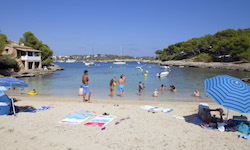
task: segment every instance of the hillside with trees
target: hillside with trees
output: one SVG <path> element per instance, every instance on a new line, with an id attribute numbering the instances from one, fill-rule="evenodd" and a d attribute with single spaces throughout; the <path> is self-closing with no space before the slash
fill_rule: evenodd
<path id="1" fill-rule="evenodd" d="M 162 50 L 158 50 L 155 52 L 158 56 L 156 58 L 163 61 L 174 60 L 192 59 L 195 61 L 207 62 L 218 61 L 239 61 L 237 60 L 246 61 L 250 61 L 250 28 L 245 29 L 240 29 L 236 30 L 232 29 L 223 30 L 218 32 L 213 35 L 209 34 L 199 38 L 193 38 L 187 41 L 183 42 L 176 43 L 172 45 L 170 45 Z"/>
<path id="2" fill-rule="evenodd" d="M 43 42 L 38 40 L 32 32 L 29 31 L 24 33 L 22 38 L 20 38 L 19 43 L 22 43 L 26 46 L 28 46 L 33 48 L 37 50 L 41 50 L 42 51 L 41 56 L 42 62 L 45 66 L 46 65 L 52 62 L 52 58 L 51 57 L 53 54 L 53 52 L 48 45 L 43 43 Z"/>
<path id="3" fill-rule="evenodd" d="M 13 69 L 17 70 L 19 69 L 18 64 L 13 58 L 12 60 L 10 55 L 1 55 L 2 52 L 5 46 L 11 42 L 7 39 L 7 36 L 0 31 L 0 70 L 2 69 L 15 68 Z"/>

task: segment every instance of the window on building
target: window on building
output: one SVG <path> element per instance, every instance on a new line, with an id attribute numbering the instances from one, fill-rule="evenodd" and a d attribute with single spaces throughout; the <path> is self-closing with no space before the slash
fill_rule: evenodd
<path id="1" fill-rule="evenodd" d="M 28 56 L 33 56 L 33 52 L 28 52 Z"/>
<path id="2" fill-rule="evenodd" d="M 25 56 L 26 54 L 26 52 L 25 51 L 21 51 L 21 56 Z"/>
<path id="3" fill-rule="evenodd" d="M 5 52 L 8 53 L 8 49 L 6 49 Z"/>
<path id="4" fill-rule="evenodd" d="M 35 56 L 39 56 L 39 52 L 35 52 Z"/>

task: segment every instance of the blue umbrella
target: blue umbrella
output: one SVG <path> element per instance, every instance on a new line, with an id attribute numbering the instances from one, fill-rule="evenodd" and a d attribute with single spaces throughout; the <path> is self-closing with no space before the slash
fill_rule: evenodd
<path id="1" fill-rule="evenodd" d="M 223 106 L 228 109 L 236 111 L 242 113 L 250 113 L 250 87 L 242 81 L 240 79 L 226 75 L 218 75 L 220 76 L 213 77 L 205 80 L 205 89 L 207 93 L 207 95 L 211 97 L 215 102 Z"/>
<path id="2" fill-rule="evenodd" d="M 19 79 L 13 78 L 0 78 L 0 85 L 1 89 L 6 89 L 10 88 L 11 90 L 11 95 L 12 105 L 14 113 L 15 116 L 15 110 L 13 98 L 12 93 L 12 88 L 23 87 L 28 87 L 29 85 L 29 84 Z"/>

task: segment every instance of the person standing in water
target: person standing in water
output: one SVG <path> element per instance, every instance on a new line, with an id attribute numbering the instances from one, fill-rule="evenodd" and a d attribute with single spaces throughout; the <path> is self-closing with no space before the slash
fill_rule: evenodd
<path id="1" fill-rule="evenodd" d="M 125 81 L 126 79 L 124 75 L 121 75 L 120 79 L 118 80 L 119 86 L 120 95 L 121 97 L 125 95 L 124 93 L 124 89 Z"/>
<path id="2" fill-rule="evenodd" d="M 111 79 L 110 84 L 110 96 L 113 97 L 114 87 L 114 79 Z"/>
<path id="3" fill-rule="evenodd" d="M 142 81 L 140 81 L 138 86 L 139 90 L 139 94 L 138 94 L 140 97 L 143 89 Z"/>
<path id="4" fill-rule="evenodd" d="M 88 71 L 86 70 L 85 69 L 84 74 L 82 77 L 83 89 L 83 102 L 85 102 L 85 95 L 88 94 L 88 98 L 87 102 L 90 102 L 91 91 L 88 84 L 89 79 L 88 76 Z"/>

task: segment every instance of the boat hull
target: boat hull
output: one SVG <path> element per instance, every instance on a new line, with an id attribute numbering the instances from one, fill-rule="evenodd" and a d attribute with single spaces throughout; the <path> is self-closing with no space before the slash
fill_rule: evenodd
<path id="1" fill-rule="evenodd" d="M 167 77 L 169 74 L 169 72 L 160 72 L 162 73 L 158 73 L 157 72 L 156 77 L 160 77 L 158 78 L 163 77 Z"/>

